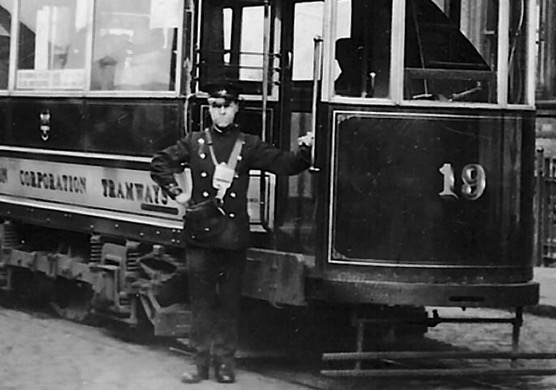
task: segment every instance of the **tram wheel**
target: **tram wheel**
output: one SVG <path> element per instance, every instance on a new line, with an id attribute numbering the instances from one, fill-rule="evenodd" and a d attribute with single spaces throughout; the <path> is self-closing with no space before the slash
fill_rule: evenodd
<path id="1" fill-rule="evenodd" d="M 49 303 L 58 315 L 66 319 L 77 322 L 90 324 L 95 323 L 95 318 L 92 314 L 92 310 L 91 301 L 93 294 L 91 286 L 83 283 L 78 283 L 68 280 L 59 278 L 54 281 L 54 292 L 51 300 Z"/>
<path id="2" fill-rule="evenodd" d="M 52 295 L 53 281 L 42 274 L 34 273 L 27 269 L 17 267 L 13 267 L 11 271 L 11 278 L 10 282 L 11 288 L 11 295 L 15 302 L 33 308 L 46 308 Z"/>

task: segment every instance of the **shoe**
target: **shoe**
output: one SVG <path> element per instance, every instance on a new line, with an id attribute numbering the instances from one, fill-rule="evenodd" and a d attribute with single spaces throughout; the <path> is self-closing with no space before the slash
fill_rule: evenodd
<path id="1" fill-rule="evenodd" d="M 184 372 L 181 379 L 182 383 L 191 384 L 198 383 L 209 378 L 209 366 L 199 365 L 193 369 L 189 371 Z"/>
<path id="2" fill-rule="evenodd" d="M 215 373 L 216 381 L 220 383 L 234 383 L 235 381 L 235 373 L 233 367 L 229 364 L 224 364 L 217 364 L 215 368 Z"/>

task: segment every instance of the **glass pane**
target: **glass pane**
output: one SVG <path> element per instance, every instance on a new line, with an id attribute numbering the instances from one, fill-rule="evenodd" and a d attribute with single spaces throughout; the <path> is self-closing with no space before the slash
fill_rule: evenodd
<path id="1" fill-rule="evenodd" d="M 223 11 L 223 28 L 224 50 L 224 62 L 228 67 L 231 63 L 232 38 L 233 14 L 233 10 L 230 8 L 224 8 Z"/>
<path id="2" fill-rule="evenodd" d="M 466 0 L 454 1 L 408 0 L 406 12 L 405 72 L 404 99 L 421 100 L 488 102 L 494 103 L 496 99 L 496 81 L 498 2 L 490 0 Z"/>
<path id="3" fill-rule="evenodd" d="M 237 70 L 233 63 L 237 64 L 237 59 L 235 54 L 225 58 L 225 48 L 229 49 L 233 47 L 232 36 L 232 25 L 235 13 L 233 9 L 227 11 L 219 1 L 203 1 L 201 35 L 199 51 L 199 60 L 197 64 L 200 74 L 200 90 L 205 89 L 205 85 L 209 84 L 217 80 L 224 78 L 227 72 L 232 74 L 231 78 L 238 78 L 234 74 Z M 224 46 L 229 43 L 229 47 Z"/>
<path id="4" fill-rule="evenodd" d="M 18 64 L 16 85 L 18 89 L 83 89 L 85 85 L 85 41 L 89 27 L 87 23 L 87 0 L 21 0 Z"/>
<path id="5" fill-rule="evenodd" d="M 392 0 L 377 0 L 372 2 L 364 0 L 338 0 L 336 4 L 335 56 L 337 64 L 334 73 L 334 89 L 336 94 L 344 96 L 385 98 L 389 96 L 391 39 Z"/>
<path id="6" fill-rule="evenodd" d="M 2 0 L 0 3 L 0 89 L 6 89 L 8 85 L 9 64 L 10 54 L 11 30 L 11 25 L 13 2 L 10 0 Z"/>
<path id="7" fill-rule="evenodd" d="M 202 5 L 201 31 L 198 62 L 194 65 L 199 69 L 199 90 L 205 90 L 207 85 L 222 80 L 229 80 L 239 82 L 243 95 L 262 94 L 264 36 L 265 24 L 265 7 L 257 0 L 246 2 L 223 2 L 219 0 L 206 0 Z M 273 8 L 269 7 L 271 25 L 269 55 L 269 80 L 268 93 L 272 95 L 272 90 L 279 79 L 279 72 L 277 56 L 273 53 L 275 45 L 274 39 Z"/>
<path id="8" fill-rule="evenodd" d="M 244 80 L 261 81 L 263 72 L 263 55 L 264 21 L 264 9 L 261 5 L 254 7 L 245 7 L 242 11 L 242 29 L 240 49 L 241 50 L 240 61 L 240 79 Z"/>
<path id="9" fill-rule="evenodd" d="M 508 102 L 513 104 L 526 103 L 527 47 L 527 39 L 528 1 L 522 0 L 511 0 L 510 5 L 509 53 L 508 66 Z"/>
<path id="10" fill-rule="evenodd" d="M 96 4 L 91 90 L 118 90 L 169 91 L 175 88 L 175 75 L 177 39 L 183 11 L 183 1 L 169 0 L 121 0 L 116 2 L 111 0 L 99 0 Z"/>
<path id="11" fill-rule="evenodd" d="M 292 70 L 292 80 L 313 80 L 314 36 L 322 36 L 323 20 L 323 2 L 311 2 L 309 3 L 296 3 L 294 11 L 293 63 Z"/>
<path id="12" fill-rule="evenodd" d="M 313 175 L 307 170 L 298 175 L 290 176 L 285 180 L 279 183 L 284 186 L 277 194 L 277 201 L 279 205 L 275 219 L 276 223 L 275 234 L 276 239 L 275 248 L 281 251 L 315 255 L 314 251 L 317 246 L 317 226 L 315 222 L 316 209 L 317 205 L 316 197 L 320 195 L 315 192 L 315 181 L 319 175 Z M 294 112 L 291 116 L 291 121 L 289 125 L 289 150 L 298 150 L 297 138 L 307 133 L 307 124 L 311 119 L 311 114 L 304 112 Z"/>
<path id="13" fill-rule="evenodd" d="M 556 38 L 556 6 L 552 0 L 540 0 L 537 12 L 539 16 L 537 23 L 537 40 L 538 44 L 537 61 L 537 100 L 553 100 L 556 96 Z"/>

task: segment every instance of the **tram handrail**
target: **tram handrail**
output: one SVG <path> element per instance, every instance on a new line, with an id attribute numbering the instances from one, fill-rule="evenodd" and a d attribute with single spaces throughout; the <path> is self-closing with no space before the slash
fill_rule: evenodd
<path id="1" fill-rule="evenodd" d="M 271 143 L 273 140 L 273 134 L 267 134 L 267 116 L 268 94 L 268 87 L 270 80 L 269 70 L 270 66 L 270 36 L 271 32 L 270 19 L 270 4 L 268 0 L 265 0 L 264 5 L 264 24 L 263 47 L 263 63 L 262 86 L 261 136 L 263 141 L 267 141 L 267 135 Z M 261 169 L 260 184 L 259 190 L 260 194 L 259 208 L 261 224 L 266 231 L 270 231 L 270 228 L 266 214 L 266 177 L 265 172 Z"/>
<path id="2" fill-rule="evenodd" d="M 311 149 L 311 163 L 309 171 L 313 173 L 319 172 L 320 168 L 316 167 L 316 156 L 317 134 L 317 112 L 318 106 L 319 82 L 321 77 L 322 59 L 322 50 L 323 40 L 321 36 L 318 35 L 313 38 L 314 44 L 313 73 L 313 80 L 312 103 L 311 113 L 312 117 L 311 124 L 311 131 L 313 135 L 313 146 Z"/>
<path id="3" fill-rule="evenodd" d="M 201 53 L 205 53 L 228 54 L 237 54 L 263 56 L 266 54 L 262 52 L 250 51 L 235 50 L 225 49 L 221 50 L 213 49 L 199 49 L 198 52 Z M 272 58 L 280 58 L 282 54 L 273 52 L 268 52 L 267 55 Z"/>

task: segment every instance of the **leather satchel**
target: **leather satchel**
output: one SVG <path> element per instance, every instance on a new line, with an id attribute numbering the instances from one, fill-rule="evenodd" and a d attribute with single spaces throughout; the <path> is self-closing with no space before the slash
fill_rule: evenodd
<path id="1" fill-rule="evenodd" d="M 188 206 L 184 216 L 184 228 L 183 230 L 185 242 L 191 245 L 210 248 L 222 248 L 227 249 L 232 248 L 237 245 L 238 237 L 238 233 L 235 227 L 231 222 L 222 207 L 222 199 L 223 193 L 220 198 L 219 196 Z M 242 147 L 244 138 L 241 133 L 237 140 L 229 159 L 228 166 L 234 170 Z M 210 133 L 207 131 L 208 144 L 214 159 L 216 161 L 212 147 L 212 141 L 210 138 Z"/>
<path id="2" fill-rule="evenodd" d="M 217 199 L 211 199 L 192 205 L 186 208 L 186 212 L 184 216 L 184 231 L 186 235 L 186 241 L 190 243 L 199 244 L 208 244 L 218 236 L 225 229 L 227 222 L 227 218 L 224 211 L 219 205 Z"/>

